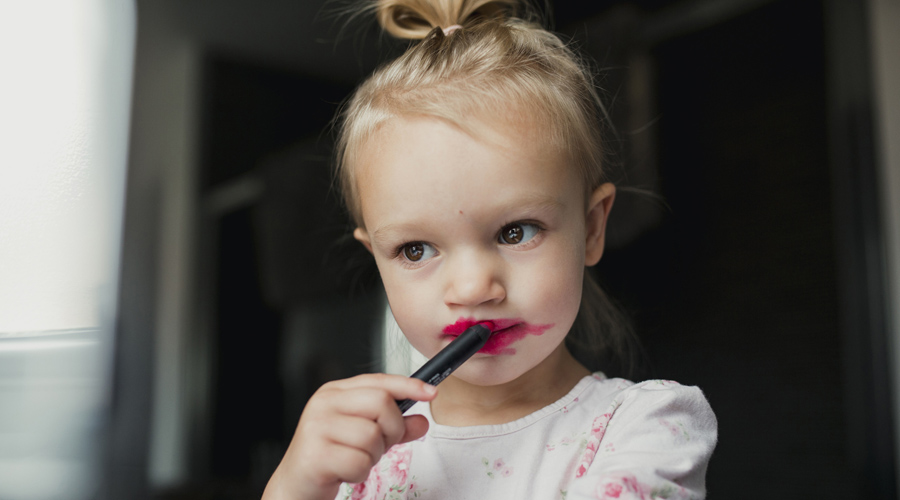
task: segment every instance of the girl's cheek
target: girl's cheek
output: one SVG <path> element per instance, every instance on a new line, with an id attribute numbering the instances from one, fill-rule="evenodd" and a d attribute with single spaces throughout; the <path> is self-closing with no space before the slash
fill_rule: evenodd
<path id="1" fill-rule="evenodd" d="M 392 293 L 388 294 L 392 312 L 395 318 L 403 331 L 409 335 L 417 335 L 419 332 L 430 328 L 430 318 L 433 317 L 436 306 L 433 304 L 429 304 L 430 300 L 426 299 L 425 294 L 415 292 L 412 287 L 406 289 L 396 290 Z"/>
<path id="2" fill-rule="evenodd" d="M 576 314 L 580 306 L 583 280 L 584 267 L 582 262 L 573 261 L 565 252 L 557 261 L 559 265 L 551 272 L 545 272 L 542 277 L 540 299 L 558 314 L 567 315 Z"/>

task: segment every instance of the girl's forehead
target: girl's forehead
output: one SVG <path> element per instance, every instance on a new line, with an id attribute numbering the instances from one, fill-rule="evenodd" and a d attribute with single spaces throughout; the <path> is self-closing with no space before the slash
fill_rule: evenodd
<path id="1" fill-rule="evenodd" d="M 363 217 L 369 226 L 372 218 L 393 218 L 407 212 L 457 212 L 469 207 L 512 207 L 520 200 L 548 199 L 567 204 L 582 198 L 582 181 L 558 148 L 549 147 L 528 124 L 497 126 L 472 126 L 465 130 L 447 121 L 430 117 L 404 117 L 385 124 L 371 139 L 359 159 L 357 178 L 357 189 Z"/>
<path id="2" fill-rule="evenodd" d="M 445 170 L 448 174 L 473 162 L 479 162 L 481 167 L 478 172 L 481 176 L 489 178 L 492 172 L 505 170 L 508 174 L 511 166 L 525 167 L 540 165 L 543 170 L 554 170 L 557 176 L 572 165 L 563 151 L 552 143 L 531 120 L 514 121 L 503 119 L 490 120 L 474 119 L 461 123 L 430 116 L 398 116 L 385 121 L 373 133 L 363 148 L 359 163 L 358 179 L 363 180 L 366 176 L 385 176 L 385 170 L 398 168 L 412 162 L 417 173 L 429 170 Z"/>
<path id="3" fill-rule="evenodd" d="M 511 112 L 502 116 L 472 115 L 466 116 L 464 120 L 424 115 L 398 115 L 385 120 L 376 127 L 362 146 L 363 154 L 370 156 L 398 143 L 407 144 L 409 148 L 415 147 L 417 142 L 435 143 L 441 137 L 451 132 L 460 137 L 465 136 L 473 143 L 492 150 L 498 155 L 513 156 L 526 154 L 530 156 L 538 155 L 547 163 L 569 163 L 567 154 L 553 139 L 548 126 L 529 114 Z M 447 151 L 451 154 L 456 151 Z"/>

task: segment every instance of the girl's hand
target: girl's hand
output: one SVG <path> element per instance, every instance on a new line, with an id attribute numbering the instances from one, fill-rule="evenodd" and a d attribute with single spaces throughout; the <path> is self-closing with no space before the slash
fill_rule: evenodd
<path id="1" fill-rule="evenodd" d="M 368 374 L 347 379 L 326 383 L 311 397 L 302 414 L 288 450 L 268 483 L 262 500 L 291 500 L 334 499 L 342 482 L 362 482 L 367 478 L 371 468 L 391 446 L 421 438 L 428 430 L 428 421 L 423 415 L 402 417 L 395 401 L 408 398 L 420 401 L 431 401 L 436 395 L 437 388 L 415 379 L 396 375 Z"/>

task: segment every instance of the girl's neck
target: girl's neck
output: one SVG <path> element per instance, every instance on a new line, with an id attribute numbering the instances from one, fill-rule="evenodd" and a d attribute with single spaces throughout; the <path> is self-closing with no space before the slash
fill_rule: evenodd
<path id="1" fill-rule="evenodd" d="M 431 404 L 432 416 L 437 424 L 461 427 L 465 426 L 501 424 L 516 420 L 532 413 L 556 401 L 570 391 L 578 381 L 591 373 L 574 358 L 563 343 L 541 363 L 516 379 L 505 384 L 494 386 L 481 386 L 473 385 L 451 376 L 441 385 L 438 396 Z"/>

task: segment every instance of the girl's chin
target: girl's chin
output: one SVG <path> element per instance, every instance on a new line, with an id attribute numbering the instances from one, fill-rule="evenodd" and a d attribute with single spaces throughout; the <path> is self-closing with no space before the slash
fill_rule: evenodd
<path id="1" fill-rule="evenodd" d="M 505 384 L 514 381 L 529 371 L 530 367 L 521 365 L 521 360 L 517 360 L 510 356 L 502 356 L 483 354 L 478 353 L 464 364 L 451 375 L 468 384 L 487 387 Z"/>

